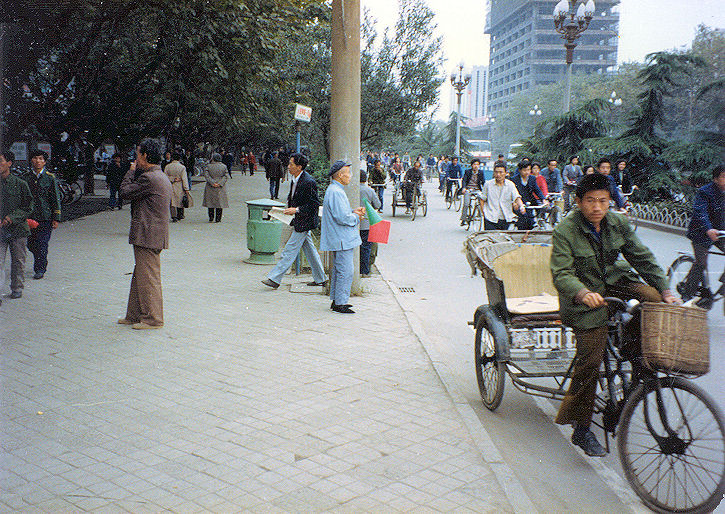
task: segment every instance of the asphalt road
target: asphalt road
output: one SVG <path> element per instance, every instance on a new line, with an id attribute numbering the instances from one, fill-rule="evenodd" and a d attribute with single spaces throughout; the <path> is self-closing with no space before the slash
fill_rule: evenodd
<path id="1" fill-rule="evenodd" d="M 434 184 L 426 184 L 429 196 L 428 215 L 411 222 L 409 216 L 391 217 L 390 196 L 385 197 L 384 218 L 394 220 L 389 245 L 381 246 L 380 253 L 386 275 L 401 291 L 400 297 L 404 308 L 421 322 L 427 344 L 433 345 L 453 375 L 459 389 L 476 413 L 501 454 L 516 475 L 534 504 L 543 512 L 591 511 L 626 512 L 644 510 L 623 478 L 616 451 L 602 459 L 592 459 L 583 455 L 568 442 L 569 428 L 561 429 L 551 421 L 559 402 L 537 399 L 516 390 L 507 378 L 502 405 L 493 414 L 482 406 L 476 381 L 474 363 L 474 332 L 468 325 L 477 306 L 486 303 L 485 283 L 480 276 L 473 276 L 461 248 L 468 233 L 458 223 L 459 213 L 447 209 Z M 725 318 L 719 303 L 709 314 L 712 370 L 710 374 L 696 380 L 714 397 L 720 406 L 725 405 L 725 388 L 721 378 L 725 368 Z M 680 250 L 688 250 L 689 244 L 685 238 L 640 227 L 639 235 L 653 250 L 665 270 Z M 722 270 L 722 260 L 711 263 L 711 269 Z"/>

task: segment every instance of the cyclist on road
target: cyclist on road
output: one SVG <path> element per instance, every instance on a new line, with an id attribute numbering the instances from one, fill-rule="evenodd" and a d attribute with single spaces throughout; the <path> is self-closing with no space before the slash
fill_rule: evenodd
<path id="1" fill-rule="evenodd" d="M 598 380 L 608 333 L 608 311 L 603 297 L 612 296 L 627 300 L 634 298 L 640 301 L 678 303 L 667 287 L 667 281 L 653 254 L 636 236 L 626 218 L 609 212 L 610 188 L 608 179 L 601 174 L 595 173 L 584 177 L 576 189 L 576 202 L 579 207 L 554 228 L 550 266 L 554 285 L 559 294 L 560 314 L 562 323 L 572 328 L 576 337 L 576 358 L 570 385 L 557 415 L 556 424 L 573 424 L 572 444 L 582 448 L 587 455 L 601 457 L 607 453 L 590 429 Z M 638 281 L 630 266 L 637 271 L 647 284 Z M 639 327 L 634 319 L 627 327 Z M 636 337 L 636 333 L 629 333 L 629 339 Z M 618 258 L 621 254 L 627 262 Z"/>
<path id="2" fill-rule="evenodd" d="M 390 176 L 391 181 L 395 184 L 399 183 L 403 172 L 403 166 L 399 157 L 397 155 L 393 160 L 389 170 Z"/>
<path id="3" fill-rule="evenodd" d="M 485 181 L 483 172 L 480 168 L 480 161 L 477 157 L 471 160 L 471 168 L 467 169 L 464 174 L 462 184 L 462 191 L 464 195 L 461 211 L 461 227 L 467 223 L 469 215 L 469 208 L 472 196 L 479 197 L 478 193 L 482 190 Z M 483 210 L 483 202 L 479 199 L 481 206 Z"/>
<path id="4" fill-rule="evenodd" d="M 719 165 L 713 171 L 713 181 L 698 189 L 693 202 L 692 218 L 686 236 L 691 240 L 694 253 L 695 261 L 686 278 L 677 288 L 684 301 L 688 300 L 694 296 L 707 268 L 708 252 L 713 244 L 725 253 L 725 240 L 718 237 L 718 231 L 725 230 L 725 166 Z M 721 279 L 725 281 L 725 273 Z"/>
<path id="5" fill-rule="evenodd" d="M 583 175 L 582 168 L 580 165 L 578 156 L 572 156 L 569 163 L 564 168 L 562 173 L 564 186 L 563 190 L 564 192 L 565 210 L 568 211 L 571 207 L 570 202 L 571 196 L 575 189 L 578 182 Z"/>
<path id="6" fill-rule="evenodd" d="M 612 200 L 614 200 L 616 208 L 620 210 L 624 209 L 626 205 L 626 201 L 621 192 L 614 178 L 611 174 L 612 165 L 610 159 L 603 158 L 598 161 L 598 172 L 601 174 L 606 176 L 609 184 L 609 189 Z"/>
<path id="7" fill-rule="evenodd" d="M 446 199 L 451 193 L 452 185 L 454 181 L 462 178 L 463 172 L 456 155 L 451 158 L 451 162 L 448 166 L 446 173 Z"/>
<path id="8" fill-rule="evenodd" d="M 507 173 L 505 164 L 501 162 L 495 162 L 493 173 L 494 178 L 485 182 L 479 197 L 483 203 L 484 230 L 507 230 L 509 225 L 514 220 L 514 208 L 519 212 L 525 212 L 525 207 L 521 201 L 521 197 L 516 187 L 512 181 L 506 178 Z"/>
<path id="9" fill-rule="evenodd" d="M 561 192 L 563 188 L 562 175 L 561 171 L 558 168 L 556 159 L 549 159 L 546 168 L 541 171 L 541 175 L 546 179 L 548 191 L 553 192 Z"/>
<path id="10" fill-rule="evenodd" d="M 543 193 L 536 183 L 536 178 L 531 173 L 531 163 L 526 160 L 519 162 L 518 171 L 511 179 L 518 191 L 524 204 L 529 205 L 549 205 Z M 517 225 L 517 230 L 531 230 L 534 226 L 534 211 L 531 209 L 527 209 L 526 214 L 522 213 L 518 218 Z"/>
<path id="11" fill-rule="evenodd" d="M 418 190 L 423 180 L 423 176 L 420 161 L 416 160 L 411 168 L 409 168 L 404 177 L 404 186 L 406 206 L 406 214 L 410 213 L 412 203 L 413 195 L 418 194 Z"/>

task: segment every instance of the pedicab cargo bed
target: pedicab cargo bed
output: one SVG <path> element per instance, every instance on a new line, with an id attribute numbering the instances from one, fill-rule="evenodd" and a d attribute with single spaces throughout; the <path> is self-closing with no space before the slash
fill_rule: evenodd
<path id="1" fill-rule="evenodd" d="M 553 285 L 549 265 L 551 251 L 552 231 L 486 231 L 473 234 L 465 240 L 464 249 L 473 274 L 479 269 L 485 281 L 489 304 L 498 308 L 500 312 L 516 316 L 534 316 L 542 320 L 558 318 L 558 295 Z"/>

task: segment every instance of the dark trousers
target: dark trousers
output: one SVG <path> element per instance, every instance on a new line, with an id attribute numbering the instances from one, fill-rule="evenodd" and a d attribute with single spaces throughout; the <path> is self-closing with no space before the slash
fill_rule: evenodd
<path id="1" fill-rule="evenodd" d="M 704 246 L 698 245 L 692 242 L 695 260 L 685 280 L 684 290 L 679 292 L 687 298 L 691 298 L 697 294 L 699 285 L 702 281 L 707 268 L 708 257 L 710 249 Z M 713 244 L 725 253 L 725 241 L 719 240 Z"/>
<path id="2" fill-rule="evenodd" d="M 533 213 L 527 210 L 526 214 L 520 214 L 516 222 L 516 226 L 517 230 L 529 230 L 533 229 L 534 225 L 534 217 Z"/>
<path id="3" fill-rule="evenodd" d="M 184 209 L 183 207 L 173 207 L 173 205 L 170 209 L 171 218 L 180 220 L 185 218 Z"/>
<path id="4" fill-rule="evenodd" d="M 499 220 L 496 222 L 489 221 L 489 220 L 484 218 L 484 230 L 508 230 L 509 222 L 505 220 Z"/>
<path id="5" fill-rule="evenodd" d="M 163 300 L 162 296 L 160 250 L 134 246 L 134 252 L 135 264 L 130 289 L 126 317 L 128 321 L 141 322 L 154 326 L 163 325 Z"/>
<path id="6" fill-rule="evenodd" d="M 122 200 L 119 193 L 119 186 L 109 185 L 109 207 L 112 209 L 116 207 L 121 208 L 123 204 Z"/>
<path id="7" fill-rule="evenodd" d="M 278 198 L 280 183 L 280 178 L 271 178 L 269 179 L 270 185 L 269 183 L 270 197 L 271 199 L 275 199 Z"/>
<path id="8" fill-rule="evenodd" d="M 570 424 L 574 422 L 583 427 L 588 427 L 591 422 L 599 376 L 599 370 L 602 363 L 606 346 L 608 328 L 604 326 L 586 330 L 575 330 L 576 344 L 576 360 L 569 388 L 561 405 L 555 423 L 562 424 Z M 625 301 L 634 298 L 640 301 L 657 302 L 662 301 L 661 295 L 655 288 L 639 282 L 621 282 L 608 288 L 605 296 L 617 297 Z"/>
<path id="9" fill-rule="evenodd" d="M 372 243 L 368 241 L 369 229 L 367 230 L 360 230 L 360 235 L 362 242 L 360 248 L 360 273 L 364 275 L 370 274 L 370 259 L 371 253 Z"/>
<path id="10" fill-rule="evenodd" d="M 52 221 L 39 221 L 38 227 L 31 230 L 31 233 L 27 240 L 27 247 L 34 257 L 34 272 L 44 274 L 47 270 L 48 261 L 47 259 L 49 242 L 52 232 Z"/>
<path id="11" fill-rule="evenodd" d="M 213 221 L 220 222 L 222 218 L 222 208 L 208 208 L 208 213 L 209 221 L 211 222 Z"/>
<path id="12" fill-rule="evenodd" d="M 412 204 L 413 196 L 414 194 L 418 195 L 418 185 L 414 182 L 406 181 L 403 185 L 405 192 L 405 196 L 406 208 L 410 209 Z"/>

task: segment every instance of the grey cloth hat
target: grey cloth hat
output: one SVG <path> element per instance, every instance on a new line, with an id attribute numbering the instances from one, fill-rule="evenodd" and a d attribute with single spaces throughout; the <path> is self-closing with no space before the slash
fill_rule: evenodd
<path id="1" fill-rule="evenodd" d="M 336 172 L 340 170 L 346 166 L 351 166 L 351 162 L 344 160 L 337 160 L 331 165 L 330 170 L 328 174 L 329 177 L 333 176 Z"/>

